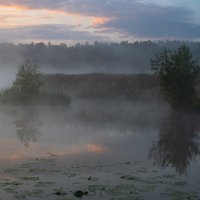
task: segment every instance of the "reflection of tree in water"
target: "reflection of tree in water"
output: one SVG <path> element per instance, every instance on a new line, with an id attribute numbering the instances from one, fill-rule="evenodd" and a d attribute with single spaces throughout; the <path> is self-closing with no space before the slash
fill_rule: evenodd
<path id="1" fill-rule="evenodd" d="M 18 137 L 25 146 L 27 148 L 29 147 L 31 142 L 35 142 L 37 141 L 37 137 L 39 133 L 39 128 L 41 127 L 42 123 L 42 121 L 38 118 L 38 114 L 34 109 L 26 108 L 21 108 L 17 113 L 17 119 L 15 120 L 16 130 Z"/>
<path id="2" fill-rule="evenodd" d="M 200 154 L 200 150 L 198 141 L 199 137 L 199 132 L 198 121 L 197 116 L 177 113 L 172 113 L 163 123 L 161 127 L 158 140 L 153 146 L 150 150 L 149 157 L 154 160 L 154 164 L 162 167 L 163 168 L 169 166 L 173 167 L 180 174 L 186 172 L 187 168 L 192 160 L 198 155 Z"/>

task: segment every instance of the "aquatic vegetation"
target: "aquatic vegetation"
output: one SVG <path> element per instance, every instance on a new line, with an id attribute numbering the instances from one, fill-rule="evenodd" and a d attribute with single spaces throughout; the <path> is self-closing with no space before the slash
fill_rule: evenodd
<path id="1" fill-rule="evenodd" d="M 166 197 L 170 197 L 170 199 L 177 200 L 185 200 L 183 199 L 195 200 L 199 199 L 199 198 L 196 192 L 189 192 L 175 191 L 171 191 L 166 193 L 164 193 L 160 195 Z"/>
<path id="2" fill-rule="evenodd" d="M 15 175 L 20 173 L 21 169 L 17 167 L 13 167 L 15 168 L 9 168 L 4 170 L 4 173 L 11 174 Z"/>
<path id="3" fill-rule="evenodd" d="M 47 187 L 57 184 L 55 182 L 45 181 L 40 181 L 36 183 L 35 186 L 36 187 L 40 187 L 38 188 L 43 187 Z"/>
<path id="4" fill-rule="evenodd" d="M 33 168 L 31 169 L 27 172 L 35 174 L 42 173 L 46 172 L 47 170 L 43 168 Z"/>
<path id="5" fill-rule="evenodd" d="M 78 190 L 74 192 L 74 196 L 77 197 L 81 197 L 87 195 L 88 195 L 88 191 L 84 191 Z"/>
<path id="6" fill-rule="evenodd" d="M 143 180 L 139 177 L 134 176 L 130 175 L 126 175 L 119 177 L 122 179 L 136 181 L 141 181 Z"/>
<path id="7" fill-rule="evenodd" d="M 78 175 L 74 173 L 62 173 L 69 178 L 76 177 Z"/>
<path id="8" fill-rule="evenodd" d="M 174 183 L 174 186 L 187 186 L 188 184 L 188 182 L 186 181 L 178 181 Z"/>
<path id="9" fill-rule="evenodd" d="M 116 200 L 121 199 L 119 200 L 125 199 L 130 200 L 128 199 L 133 200 L 142 200 L 143 198 L 139 195 L 138 190 L 138 189 L 135 185 L 131 184 L 130 185 L 124 184 L 122 185 L 118 185 L 112 188 L 109 188 L 106 192 L 111 196 L 113 200 Z"/>
<path id="10" fill-rule="evenodd" d="M 140 169 L 136 172 L 141 173 L 146 173 L 147 171 L 147 169 Z"/>
<path id="11" fill-rule="evenodd" d="M 21 199 L 26 199 L 26 197 L 44 197 L 42 196 L 44 193 L 45 192 L 39 189 L 35 189 L 33 190 L 29 191 L 31 190 L 25 190 L 18 193 L 14 196 L 14 198 Z"/>
<path id="12" fill-rule="evenodd" d="M 153 183 L 150 183 L 143 185 L 144 186 L 140 189 L 138 190 L 142 193 L 146 192 L 144 193 L 149 192 L 150 192 L 156 189 L 157 186 L 158 185 Z"/>
<path id="13" fill-rule="evenodd" d="M 16 181 L 6 181 L 4 182 L 0 182 L 0 187 L 11 186 L 18 186 L 24 184 L 22 182 Z"/>
<path id="14" fill-rule="evenodd" d="M 7 176 L 0 178 L 0 189 L 7 195 L 11 196 L 11 199 L 27 200 L 35 198 L 46 199 L 55 199 L 71 200 L 76 198 L 93 199 L 98 199 L 98 198 L 114 200 L 141 200 L 146 199 L 152 195 L 156 195 L 158 199 L 186 200 L 190 199 L 193 200 L 197 200 L 200 195 L 197 191 L 193 192 L 190 183 L 181 177 L 171 173 L 161 174 L 158 171 L 154 172 L 154 168 L 152 169 L 145 166 L 143 162 L 135 162 L 137 165 L 128 164 L 127 166 L 118 163 L 106 165 L 102 165 L 101 172 L 98 171 L 99 167 L 81 165 L 77 167 L 72 166 L 63 170 L 58 170 L 56 160 L 51 158 L 46 158 L 44 159 L 35 159 L 23 164 L 3 171 Z M 124 174 L 124 169 L 127 169 L 127 174 Z M 89 168 L 93 169 L 91 174 Z M 142 171 L 146 169 L 148 173 Z M 97 173 L 95 174 L 95 169 Z M 56 188 L 54 187 L 60 185 Z"/>
<path id="15" fill-rule="evenodd" d="M 88 191 L 93 192 L 101 191 L 105 191 L 107 187 L 106 185 L 92 185 L 88 186 Z"/>
<path id="16" fill-rule="evenodd" d="M 39 177 L 19 177 L 20 180 L 25 181 L 37 181 L 41 178 Z"/>
<path id="17" fill-rule="evenodd" d="M 171 179 L 176 177 L 176 175 L 174 174 L 166 174 L 162 176 L 164 177 L 163 178 Z"/>
<path id="18" fill-rule="evenodd" d="M 55 189 L 55 191 L 56 192 L 52 193 L 58 196 L 64 196 L 68 194 L 63 190 L 62 186 L 61 188 Z"/>
<path id="19" fill-rule="evenodd" d="M 95 178 L 95 177 L 90 176 L 86 179 L 89 181 L 95 182 L 99 180 L 99 178 Z"/>
<path id="20" fill-rule="evenodd" d="M 6 193 L 16 194 L 15 188 L 13 187 L 8 187 L 4 188 L 4 191 L 8 192 Z"/>

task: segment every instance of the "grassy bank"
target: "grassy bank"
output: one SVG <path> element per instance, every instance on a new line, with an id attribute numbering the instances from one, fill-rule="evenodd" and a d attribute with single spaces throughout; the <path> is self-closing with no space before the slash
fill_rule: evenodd
<path id="1" fill-rule="evenodd" d="M 33 95 L 29 94 L 29 95 L 21 93 L 13 88 L 12 87 L 10 88 L 1 90 L 0 95 L 0 103 L 7 104 L 18 104 L 16 105 L 26 104 L 45 105 L 45 104 L 52 105 L 60 105 L 69 104 L 71 100 L 69 96 L 54 92 L 54 93 L 41 92 L 36 95 Z"/>
<path id="2" fill-rule="evenodd" d="M 53 92 L 51 93 L 57 92 L 67 94 L 72 97 L 81 98 L 88 98 L 93 99 L 97 98 L 112 99 L 127 99 L 134 100 L 141 99 L 139 100 L 160 99 L 159 86 L 158 81 L 155 76 L 145 74 L 135 75 L 106 74 L 88 74 L 76 75 L 54 74 L 51 75 L 43 75 L 42 79 L 44 83 L 44 86 L 42 86 L 41 90 L 47 92 Z"/>

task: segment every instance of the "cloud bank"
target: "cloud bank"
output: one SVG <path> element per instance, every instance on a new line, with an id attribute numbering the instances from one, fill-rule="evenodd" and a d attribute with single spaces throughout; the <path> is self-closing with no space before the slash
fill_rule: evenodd
<path id="1" fill-rule="evenodd" d="M 85 41 L 85 40 L 89 41 L 93 41 L 98 38 L 100 40 L 106 40 L 106 38 L 98 36 L 94 36 L 93 34 L 86 32 L 73 30 L 73 27 L 66 26 L 61 24 L 48 24 L 46 25 L 30 26 L 15 28 L 4 29 L 0 29 L 0 42 L 12 41 L 11 42 L 19 41 L 22 39 L 28 41 L 30 38 L 34 40 L 48 40 L 57 41 L 55 40 L 64 41 Z"/>
<path id="2" fill-rule="evenodd" d="M 96 17 L 99 23 L 93 23 L 87 28 L 92 28 L 94 34 L 87 32 L 87 29 L 81 30 L 74 29 L 60 24 L 46 25 L 40 25 L 28 27 L 13 28 L 9 34 L 10 29 L 0 29 L 0 36 L 4 36 L 5 39 L 9 39 L 9 35 L 20 40 L 20 35 L 24 37 L 28 37 L 27 34 L 38 39 L 55 39 L 63 40 L 70 39 L 77 40 L 75 39 L 86 40 L 103 40 L 102 34 L 107 34 L 117 33 L 122 36 L 127 36 L 127 38 L 138 39 L 142 39 L 146 38 L 154 40 L 169 39 L 173 39 L 198 40 L 200 35 L 200 24 L 194 22 L 195 11 L 190 8 L 184 7 L 161 5 L 150 3 L 150 1 L 128 0 L 55 0 L 9 0 L 0 0 L 0 6 L 18 6 L 30 10 L 38 10 L 45 9 L 65 12 L 66 14 L 70 13 L 79 15 L 80 19 L 83 16 L 89 16 Z M 98 36 L 97 33 L 101 33 L 101 35 Z M 98 20 L 99 19 L 107 19 L 105 20 Z M 15 32 L 16 36 L 12 34 Z M 104 39 L 107 39 L 106 35 Z"/>

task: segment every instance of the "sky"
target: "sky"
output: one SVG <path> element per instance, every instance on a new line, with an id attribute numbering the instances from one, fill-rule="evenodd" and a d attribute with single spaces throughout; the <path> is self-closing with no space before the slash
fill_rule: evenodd
<path id="1" fill-rule="evenodd" d="M 95 41 L 110 42 L 119 42 L 123 40 L 132 42 L 136 41 L 151 40 L 155 41 L 162 40 L 179 40 L 200 41 L 200 0 L 0 0 L 0 42 L 26 43 L 35 42 L 45 42 L 74 44 L 78 42 L 83 43 L 87 41 L 91 43 Z"/>

